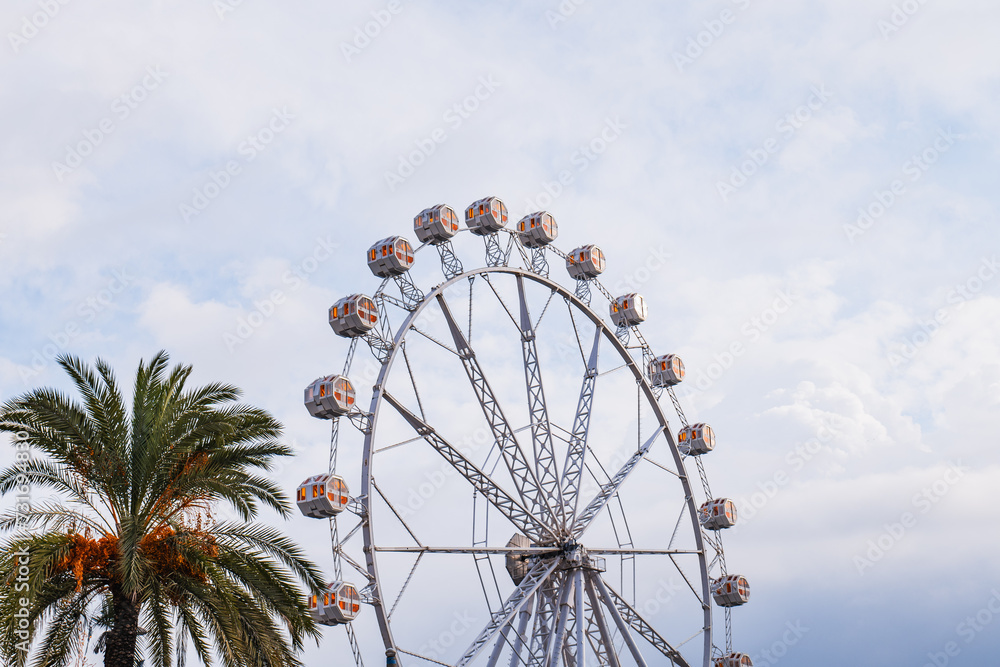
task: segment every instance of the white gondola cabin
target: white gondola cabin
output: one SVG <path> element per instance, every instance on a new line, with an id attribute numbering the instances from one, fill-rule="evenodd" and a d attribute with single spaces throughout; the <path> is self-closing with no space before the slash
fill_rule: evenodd
<path id="1" fill-rule="evenodd" d="M 685 367 L 679 356 L 672 354 L 668 354 L 654 359 L 649 365 L 649 371 L 650 381 L 653 386 L 660 387 L 667 387 L 679 384 L 683 379 L 685 375 Z"/>
<path id="2" fill-rule="evenodd" d="M 321 519 L 332 517 L 342 512 L 347 506 L 350 500 L 349 490 L 343 478 L 333 475 L 323 474 L 309 478 L 298 486 L 296 497 L 296 503 L 302 514 L 308 517 Z"/>
<path id="3" fill-rule="evenodd" d="M 315 595 L 309 596 L 308 605 L 313 618 L 320 624 L 330 626 L 350 623 L 357 617 L 360 611 L 360 596 L 357 589 L 354 585 L 344 582 L 332 582 L 321 597 Z"/>
<path id="4" fill-rule="evenodd" d="M 312 416 L 321 419 L 331 419 L 348 414 L 354 407 L 356 399 L 356 392 L 352 384 L 345 376 L 326 376 L 315 381 L 304 390 L 304 404 Z"/>
<path id="5" fill-rule="evenodd" d="M 367 257 L 369 268 L 375 276 L 385 278 L 401 275 L 409 270 L 414 265 L 414 249 L 408 240 L 399 236 L 395 236 L 379 241 L 369 249 Z"/>
<path id="6" fill-rule="evenodd" d="M 558 226 L 553 216 L 549 213 L 544 211 L 530 214 L 521 219 L 517 225 L 518 238 L 524 246 L 532 248 L 541 248 L 553 242 L 558 237 Z"/>
<path id="7" fill-rule="evenodd" d="M 508 554 L 505 559 L 506 561 L 506 568 L 512 579 L 514 585 L 520 585 L 531 569 L 533 564 L 530 559 L 530 556 L 521 554 Z M 506 546 L 509 548 L 526 549 L 532 546 L 531 540 L 525 536 L 520 534 L 515 534 L 509 541 Z"/>
<path id="8" fill-rule="evenodd" d="M 567 271 L 572 279 L 583 280 L 595 278 L 604 272 L 606 265 L 606 260 L 603 252 L 597 245 L 587 245 L 575 249 L 567 255 L 566 262 Z"/>
<path id="9" fill-rule="evenodd" d="M 341 299 L 329 310 L 329 323 L 337 335 L 344 337 L 358 337 L 367 334 L 376 324 L 378 320 L 378 310 L 372 299 L 364 295 L 358 294 Z"/>
<path id="10" fill-rule="evenodd" d="M 610 313 L 612 320 L 616 326 L 635 326 L 646 320 L 648 313 L 647 305 L 643 297 L 638 294 L 633 293 L 618 297 L 615 301 L 610 304 Z"/>
<path id="11" fill-rule="evenodd" d="M 715 446 L 715 437 L 713 429 L 709 425 L 702 423 L 698 423 L 686 427 L 681 430 L 678 435 L 678 448 L 683 455 L 700 455 L 705 454 L 713 450 Z"/>
<path id="12" fill-rule="evenodd" d="M 446 205 L 438 205 L 424 210 L 414 218 L 414 230 L 421 243 L 429 243 L 433 245 L 438 245 L 446 242 L 457 234 L 459 227 L 459 218 L 453 209 Z"/>
<path id="13" fill-rule="evenodd" d="M 741 575 L 737 575 L 733 574 L 724 576 L 712 582 L 712 595 L 718 605 L 722 607 L 733 607 L 740 606 L 747 603 L 750 598 L 750 587 L 747 578 Z"/>
<path id="14" fill-rule="evenodd" d="M 730 654 L 716 659 L 714 663 L 714 667 L 753 667 L 753 663 L 751 659 L 748 655 L 741 653 L 732 653 Z"/>
<path id="15" fill-rule="evenodd" d="M 498 197 L 488 197 L 479 200 L 468 207 L 465 212 L 465 222 L 469 229 L 476 235 L 484 236 L 494 234 L 504 228 L 508 221 L 508 212 L 504 203 Z"/>
<path id="16" fill-rule="evenodd" d="M 711 500 L 702 504 L 699 510 L 699 516 L 702 526 L 708 530 L 720 530 L 734 527 L 738 518 L 736 503 L 729 499 L 723 498 Z"/>

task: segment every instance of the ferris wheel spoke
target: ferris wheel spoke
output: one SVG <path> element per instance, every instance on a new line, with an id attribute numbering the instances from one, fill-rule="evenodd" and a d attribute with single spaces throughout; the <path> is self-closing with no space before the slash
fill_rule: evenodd
<path id="1" fill-rule="evenodd" d="M 541 313 L 536 321 L 534 325 L 535 330 L 538 329 L 552 301 L 556 294 L 556 291 L 551 291 Z"/>
<path id="2" fill-rule="evenodd" d="M 682 577 L 692 592 L 699 601 L 704 608 L 706 604 L 705 601 L 694 586 L 686 574 L 677 562 L 673 555 L 669 555 L 670 558 L 675 568 Z"/>
<path id="3" fill-rule="evenodd" d="M 513 618 L 506 624 L 505 624 L 491 654 L 486 667 L 496 667 L 503 649 L 508 643 L 508 636 L 513 627 Z M 530 605 L 530 599 L 528 603 Z"/>
<path id="4" fill-rule="evenodd" d="M 588 548 L 587 553 L 591 555 L 621 556 L 634 556 L 638 555 L 657 556 L 680 555 L 700 555 L 702 551 L 692 550 L 653 549 L 618 548 Z"/>
<path id="5" fill-rule="evenodd" d="M 341 546 L 343 546 L 350 542 L 350 541 L 363 527 L 365 523 L 365 519 L 363 519 L 357 523 L 343 538 L 338 540 Z"/>
<path id="6" fill-rule="evenodd" d="M 373 478 L 372 480 L 372 485 L 378 494 L 386 504 L 390 510 L 400 523 L 416 544 L 422 547 L 422 543 L 400 513 L 377 484 Z"/>
<path id="7" fill-rule="evenodd" d="M 515 326 L 516 327 L 520 328 L 520 324 L 494 286 L 493 286 L 488 274 L 484 278 L 484 279 L 510 319 Z"/>
<path id="8" fill-rule="evenodd" d="M 432 664 L 441 665 L 444 667 L 453 667 L 447 663 L 442 662 L 436 659 L 425 656 L 408 650 L 397 647 L 397 651 L 401 653 L 405 654 Z"/>
<path id="9" fill-rule="evenodd" d="M 532 324 L 525 293 L 523 276 L 518 275 L 516 279 L 518 287 L 520 326 L 531 429 L 531 433 L 534 449 L 537 478 L 543 493 L 554 501 L 556 512 L 550 516 L 551 522 L 565 528 L 566 518 L 561 485 L 557 467 L 552 433 L 539 362 L 535 330 Z"/>
<path id="10" fill-rule="evenodd" d="M 568 573 L 563 577 L 557 604 L 555 608 L 556 614 L 556 625 L 553 633 L 549 635 L 543 667 L 557 667 L 559 658 L 563 651 L 565 640 L 566 626 L 570 609 L 569 598 L 573 591 L 575 580 L 575 573 Z"/>
<path id="11" fill-rule="evenodd" d="M 680 475 L 676 472 L 663 464 L 656 461 L 647 456 L 644 460 L 654 466 L 654 467 L 658 468 L 679 479 Z"/>
<path id="12" fill-rule="evenodd" d="M 607 587 L 599 576 L 592 575 L 587 577 L 588 590 L 596 594 L 595 597 L 599 596 L 618 628 L 628 648 L 639 667 L 648 667 L 630 631 L 630 626 L 624 619 L 614 600 L 611 596 Z"/>
<path id="13" fill-rule="evenodd" d="M 560 564 L 559 558 L 548 562 L 539 561 L 529 572 L 508 599 L 500 610 L 493 615 L 490 622 L 471 645 L 455 667 L 464 667 L 472 662 L 490 642 L 494 640 L 507 625 L 512 621 L 531 598 L 546 582 Z"/>
<path id="14" fill-rule="evenodd" d="M 572 532 L 574 538 L 579 539 L 586 531 L 597 516 L 621 487 L 640 461 L 645 457 L 652 445 L 662 432 L 659 428 L 626 463 L 623 467 L 607 484 L 603 485 L 599 493 L 576 520 Z"/>
<path id="15" fill-rule="evenodd" d="M 545 548 L 492 547 L 461 547 L 395 546 L 381 547 L 377 546 L 373 548 L 375 552 L 446 554 L 453 555 L 492 555 L 513 556 L 518 555 L 534 557 L 558 556 L 562 551 Z"/>
<path id="16" fill-rule="evenodd" d="M 670 541 L 668 545 L 668 548 L 672 547 L 677 537 L 681 524 L 687 509 L 686 504 L 682 504 Z"/>
<path id="17" fill-rule="evenodd" d="M 420 335 L 441 347 L 456 356 L 461 357 L 461 354 L 457 351 L 414 325 L 411 325 L 410 329 Z"/>
<path id="18" fill-rule="evenodd" d="M 540 593 L 540 603 L 536 619 L 533 644 L 531 650 L 531 667 L 541 667 L 545 662 L 545 653 L 548 646 L 549 638 L 555 629 L 557 609 L 557 595 L 559 588 L 558 584 L 562 573 L 557 573 L 545 584 Z"/>
<path id="19" fill-rule="evenodd" d="M 607 663 L 611 667 L 620 667 L 616 649 L 613 641 L 613 637 L 603 613 L 597 596 L 589 579 L 584 577 L 584 587 L 589 603 L 590 616 L 588 618 L 588 625 L 592 627 L 596 624 L 597 632 L 590 631 L 591 644 L 601 664 Z"/>
<path id="20" fill-rule="evenodd" d="M 342 550 L 339 551 L 339 556 L 360 574 L 366 580 L 370 582 L 374 582 L 374 580 L 369 572 L 346 553 Z"/>
<path id="21" fill-rule="evenodd" d="M 586 646 L 585 642 L 586 628 L 584 621 L 585 617 L 584 594 L 583 574 L 582 570 L 576 573 L 574 609 L 576 658 L 576 667 L 585 667 L 586 659 Z"/>
<path id="22" fill-rule="evenodd" d="M 596 384 L 599 352 L 602 330 L 598 325 L 582 385 L 572 432 L 570 436 L 561 486 L 568 516 L 575 518 L 578 507 L 586 454 L 588 437 Z"/>
<path id="23" fill-rule="evenodd" d="M 436 297 L 446 320 L 470 382 L 477 396 L 485 417 L 522 501 L 531 511 L 533 518 L 540 515 L 553 516 L 554 514 L 533 470 L 518 442 L 514 433 L 476 357 L 475 353 L 455 319 L 442 293 L 439 292 Z M 545 532 L 552 534 L 551 530 L 547 528 Z"/>
<path id="24" fill-rule="evenodd" d="M 402 405 L 397 399 L 387 392 L 383 392 L 383 397 L 447 462 L 475 488 L 487 498 L 510 522 L 527 536 L 539 541 L 555 537 L 547 526 L 541 522 L 519 502 L 505 492 L 493 480 L 440 435 L 433 428 Z"/>
<path id="25" fill-rule="evenodd" d="M 535 611 L 538 600 L 538 595 L 536 594 L 531 597 L 526 605 L 522 607 L 519 613 L 519 618 L 516 638 L 514 643 L 510 662 L 508 667 L 516 667 L 522 663 L 521 655 L 526 645 L 526 635 L 528 624 Z"/>
<path id="26" fill-rule="evenodd" d="M 622 620 L 640 636 L 679 667 L 690 667 L 682 655 L 671 645 L 620 595 L 596 574 L 593 578 L 599 594 L 612 604 Z"/>
<path id="27" fill-rule="evenodd" d="M 426 419 L 426 415 L 413 371 L 406 348 L 405 341 L 401 345 L 401 349 L 407 371 L 418 405 L 421 417 Z"/>

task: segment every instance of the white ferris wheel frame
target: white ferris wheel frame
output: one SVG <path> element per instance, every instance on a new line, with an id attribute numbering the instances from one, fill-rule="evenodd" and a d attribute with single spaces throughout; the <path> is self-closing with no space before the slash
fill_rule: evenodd
<path id="1" fill-rule="evenodd" d="M 674 648 L 624 598 L 605 583 L 599 573 L 585 563 L 566 570 L 567 555 L 556 557 L 552 547 L 503 548 L 413 547 L 411 553 L 526 555 L 538 557 L 534 566 L 454 667 L 465 667 L 493 646 L 488 667 L 495 667 L 511 631 L 516 632 L 515 663 L 519 663 L 525 629 L 528 619 L 541 611 L 542 587 L 563 574 L 558 600 L 549 601 L 553 639 L 541 665 L 555 667 L 564 659 L 562 634 L 566 632 L 566 609 L 573 607 L 581 615 L 586 600 L 599 628 L 598 641 L 606 644 L 615 629 L 640 667 L 647 666 L 631 633 L 643 639 L 678 667 L 691 667 L 676 649 L 703 633 L 703 667 L 723 653 L 713 642 L 712 570 L 718 567 L 727 574 L 721 535 L 712 536 L 699 522 L 699 510 L 684 461 L 694 457 L 707 501 L 713 498 L 700 456 L 683 456 L 658 399 L 667 391 L 683 426 L 689 425 L 672 387 L 652 387 L 643 368 L 653 356 L 637 325 L 614 329 L 589 306 L 591 284 L 611 302 L 615 299 L 596 278 L 578 280 L 575 294 L 549 277 L 545 252 L 567 257 L 553 245 L 533 249 L 530 258 L 514 232 L 506 229 L 486 237 L 488 266 L 465 271 L 449 242 L 437 246 L 446 280 L 424 295 L 405 274 L 396 278 L 403 300 L 384 293 L 392 279 L 385 278 L 372 298 L 380 309 L 379 328 L 352 340 L 343 375 L 348 375 L 359 339 L 366 341 L 381 364 L 368 413 L 356 408 L 347 417 L 364 435 L 361 494 L 352 499 L 347 509 L 361 520 L 341 543 L 335 515 L 330 520 L 336 579 L 342 579 L 342 559 L 367 578 L 368 586 L 361 587 L 363 600 L 372 606 L 387 654 L 393 654 L 401 666 L 404 654 L 430 663 L 445 664 L 399 647 L 394 639 L 388 602 L 383 597 L 377 555 L 382 549 L 376 542 L 370 499 L 381 493 L 373 479 L 377 427 L 384 404 L 408 421 L 417 435 L 427 441 L 485 498 L 527 536 L 539 526 L 524 514 L 544 509 L 551 519 L 575 520 L 570 532 L 578 539 L 603 510 L 662 433 L 667 443 L 677 471 L 685 496 L 684 507 L 692 524 L 696 549 L 682 553 L 698 556 L 699 578 L 693 582 L 682 572 L 686 582 L 703 607 L 703 629 Z M 518 283 L 526 367 L 533 349 L 530 317 L 526 314 L 525 280 L 546 288 L 585 315 L 596 328 L 591 364 L 596 364 L 596 351 L 602 339 L 610 344 L 632 374 L 644 400 L 658 421 L 658 430 L 601 489 L 588 508 L 577 514 L 580 488 L 578 483 L 570 517 L 562 500 L 565 478 L 544 484 L 531 470 L 518 472 L 517 453 L 525 457 L 480 367 L 477 372 L 474 350 L 451 315 L 444 291 L 465 280 L 511 275 Z M 439 306 L 454 337 L 454 351 L 463 361 L 484 412 L 498 415 L 493 431 L 499 445 L 506 430 L 513 460 L 506 460 L 521 498 L 512 498 L 435 431 L 385 390 L 386 382 L 417 320 L 432 303 Z M 611 549 L 584 551 L 572 558 L 631 553 L 672 556 L 670 550 Z M 360 531 L 364 539 L 365 566 L 346 555 L 342 545 Z M 386 302 L 409 313 L 393 335 L 385 318 Z M 332 424 L 330 472 L 336 471 L 339 418 Z M 356 665 L 363 667 L 363 656 L 352 627 L 346 626 Z M 508 265 L 512 247 L 516 247 L 527 269 Z M 727 654 L 732 651 L 730 609 L 725 609 Z M 558 514 L 547 504 L 546 489 L 560 501 Z M 586 431 L 577 467 L 581 475 L 586 450 Z M 609 666 L 620 666 L 612 645 L 607 657 Z M 579 423 L 587 385 L 585 381 L 575 422 Z M 510 235 L 505 254 L 497 238 L 503 233 Z M 529 406 L 533 430 L 538 426 L 537 409 Z M 577 623 L 577 645 L 582 645 L 583 623 Z M 637 363 L 630 350 L 640 349 L 644 364 Z M 543 387 L 535 352 L 535 381 Z M 639 344 L 628 345 L 630 334 L 634 334 Z M 579 651 L 577 666 L 582 667 L 583 651 Z M 534 505 L 524 494 L 534 491 Z M 553 456 L 551 473 L 557 471 Z M 580 517 L 588 519 L 578 527 Z"/>

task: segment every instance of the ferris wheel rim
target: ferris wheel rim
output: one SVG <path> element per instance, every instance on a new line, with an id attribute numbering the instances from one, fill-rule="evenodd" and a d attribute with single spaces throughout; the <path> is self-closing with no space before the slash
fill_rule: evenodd
<path id="1" fill-rule="evenodd" d="M 426 292 L 423 299 L 412 309 L 393 337 L 391 350 L 382 364 L 373 388 L 362 460 L 362 494 L 367 506 L 366 519 L 361 529 L 364 540 L 364 552 L 372 593 L 372 606 L 386 649 L 401 650 L 395 642 L 386 602 L 382 597 L 382 580 L 379 575 L 372 507 L 373 493 L 377 493 L 373 476 L 375 436 L 382 406 L 387 401 L 384 386 L 405 340 L 418 316 L 450 287 L 462 281 L 495 274 L 521 277 L 549 289 L 569 302 L 585 315 L 599 330 L 632 373 L 646 402 L 652 409 L 659 426 L 657 433 L 663 433 L 673 457 L 685 495 L 685 506 L 692 524 L 699 564 L 704 621 L 704 639 L 703 664 L 708 667 L 712 658 L 713 623 L 710 586 L 710 563 L 689 473 L 665 414 L 643 370 L 626 347 L 602 317 L 570 290 L 548 277 L 524 268 L 502 265 L 480 267 L 464 271 L 446 279 Z M 389 281 L 385 280 L 376 295 L 382 292 Z"/>

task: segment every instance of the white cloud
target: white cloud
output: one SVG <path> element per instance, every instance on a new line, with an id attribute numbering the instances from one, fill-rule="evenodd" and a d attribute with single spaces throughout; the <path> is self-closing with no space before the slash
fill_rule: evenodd
<path id="1" fill-rule="evenodd" d="M 730 539 L 732 567 L 760 574 L 751 626 L 763 636 L 783 623 L 811 570 L 824 584 L 826 607 L 874 629 L 884 625 L 889 603 L 861 609 L 858 600 L 890 599 L 903 573 L 939 592 L 954 584 L 961 598 L 915 622 L 926 636 L 952 631 L 952 611 L 981 604 L 974 581 L 995 541 L 988 516 L 977 530 L 966 503 L 988 503 L 1000 391 L 1000 361 L 994 331 L 1000 308 L 993 279 L 960 305 L 948 300 L 996 250 L 997 60 L 992 31 L 1000 10 L 989 0 L 926 3 L 886 38 L 878 26 L 902 3 L 849 1 L 660 6 L 584 3 L 552 28 L 545 14 L 560 3 L 403 3 L 403 9 L 349 62 L 342 51 L 385 2 L 344 7 L 307 3 L 289 10 L 245 1 L 221 19 L 211 5 L 68 4 L 17 53 L 7 49 L 0 74 L 6 142 L 0 152 L 0 341 L 0 389 L 6 398 L 28 388 L 18 371 L 71 323 L 82 324 L 66 351 L 111 359 L 123 375 L 162 346 L 206 380 L 231 380 L 284 421 L 301 454 L 277 475 L 290 488 L 325 462 L 326 434 L 299 405 L 304 383 L 340 367 L 348 345 L 330 332 L 325 311 L 340 295 L 377 288 L 362 256 L 374 240 L 410 231 L 414 213 L 442 201 L 458 208 L 491 192 L 502 196 L 515 214 L 547 196 L 561 226 L 561 248 L 599 242 L 609 257 L 606 285 L 640 281 L 652 312 L 645 333 L 656 351 L 682 353 L 690 371 L 684 399 L 689 415 L 715 424 L 721 445 L 707 460 L 716 492 L 746 498 L 783 471 L 790 480 L 758 516 Z M 962 458 L 974 472 L 868 578 L 852 576 L 850 558 L 947 460 Z M 61 183 L 51 165 L 109 114 L 116 129 Z M 821 664 L 863 663 L 827 630 L 814 630 L 795 656 Z M 137 276 L 130 289 L 88 322 L 78 310 L 123 267 Z M 681 72 L 673 58 L 726 8 L 736 18 Z M 111 106 L 158 64 L 169 76 L 122 120 Z M 199 214 L 184 223 L 178 210 L 231 162 L 240 169 Z M 717 187 L 773 136 L 778 150 L 723 201 Z M 854 242 L 844 232 L 897 179 L 906 189 Z M 833 95 L 789 136 L 776 125 L 803 105 L 818 85 Z M 906 167 L 950 127 L 960 137 L 915 179 Z M 276 107 L 295 118 L 250 160 L 242 143 L 266 130 Z M 288 528 L 325 564 L 329 546 L 315 525 L 296 520 Z M 788 459 L 827 425 L 834 432 L 800 470 Z M 15 32 L 37 5 L 21 1 L 0 10 L 0 24 Z M 432 250 L 425 250 L 413 275 L 425 288 L 441 281 Z M 482 261 L 479 241 L 463 235 L 457 245 L 467 267 Z M 385 183 L 401 159 L 422 163 L 393 191 Z M 896 658 L 916 663 L 936 645 L 894 645 Z M 924 344 L 919 332 L 942 307 L 949 317 Z M 500 84 L 455 116 L 486 76 Z M 46 356 L 36 383 L 63 384 Z M 613 142 L 597 142 L 609 118 L 624 126 Z M 503 370 L 503 386 L 519 387 L 517 368 Z M 882 646 L 875 631 L 854 639 L 861 646 Z M 907 343 L 916 351 L 904 364 L 891 363 Z M 330 632 L 322 646 L 342 650 L 340 633 Z M 356 439 L 344 465 L 360 467 Z M 996 651 L 996 641 L 981 637 L 976 650 Z M 568 283 L 555 261 L 552 275 Z"/>

